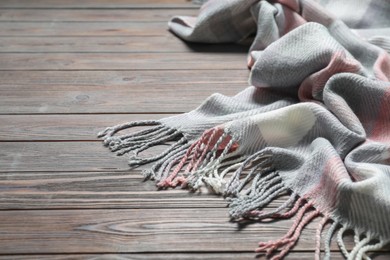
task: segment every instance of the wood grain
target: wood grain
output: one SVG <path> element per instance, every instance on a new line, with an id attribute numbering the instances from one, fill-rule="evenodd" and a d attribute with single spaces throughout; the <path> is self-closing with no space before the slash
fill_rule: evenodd
<path id="1" fill-rule="evenodd" d="M 195 16 L 200 12 L 196 9 L 162 9 L 157 11 L 149 9 L 140 9 L 136 10 L 132 9 L 66 9 L 49 9 L 45 10 L 45 15 L 42 15 L 42 10 L 38 9 L 0 9 L 0 22 L 48 22 L 46 23 L 55 22 L 105 22 L 103 23 L 118 22 L 168 22 L 170 18 L 176 15 Z M 52 1 L 53 4 L 58 1 Z M 143 2 L 148 3 L 148 0 Z"/>
<path id="2" fill-rule="evenodd" d="M 6 71 L 0 72 L 0 114 L 35 113 L 163 113 L 174 113 L 187 112 L 197 107 L 207 97 L 216 92 L 227 95 L 234 95 L 247 86 L 248 71 L 244 70 L 240 71 L 181 71 L 38 71 L 34 72 L 28 71 Z M 186 93 L 181 96 L 177 93 Z"/>
<path id="3" fill-rule="evenodd" d="M 218 260 L 222 259 L 229 260 L 267 259 L 261 255 L 255 257 L 254 253 L 236 252 L 227 253 L 221 252 L 215 253 L 174 253 L 176 254 L 164 253 L 122 254 L 77 254 L 55 255 L 10 255 L 0 256 L 0 259 L 5 260 L 5 259 L 22 260 L 65 260 L 88 259 L 92 260 L 104 259 L 127 260 L 164 260 L 168 259 L 173 260 Z M 288 253 L 286 260 L 312 260 L 314 256 L 314 252 L 297 251 Z M 384 253 L 381 255 L 376 255 L 370 252 L 371 259 L 380 260 L 388 260 L 390 257 L 390 253 Z M 332 252 L 332 260 L 345 260 L 345 258 L 338 252 Z M 325 256 L 322 252 L 321 257 Z"/>
<path id="4" fill-rule="evenodd" d="M 0 53 L 0 70 L 73 70 L 209 70 L 240 70 L 245 69 L 246 63 L 246 54 L 242 53 L 204 53 L 201 52 L 197 53 L 128 53 L 80 53 L 76 54 L 70 53 L 65 54 L 63 53 Z"/>
<path id="5" fill-rule="evenodd" d="M 0 188 L 1 192 L 0 209 L 106 209 L 125 208 L 129 209 L 150 208 L 226 208 L 227 204 L 222 197 L 215 195 L 206 188 L 202 188 L 199 192 L 192 192 L 178 188 L 176 189 L 158 190 L 153 181 L 144 181 L 139 170 L 131 170 L 119 172 L 106 171 L 100 172 L 6 172 L 0 174 Z M 266 208 L 270 209 L 280 206 L 286 199 L 282 197 L 271 202 Z"/>
<path id="6" fill-rule="evenodd" d="M 41 115 L 0 115 L 0 141 L 96 141 L 96 133 L 109 126 L 131 121 L 142 120 L 151 120 L 158 119 L 169 116 L 173 116 L 173 114 L 115 114 L 109 115 L 101 114 L 97 115 L 93 114 L 89 115 L 71 115 L 67 114 L 59 115 L 49 115 L 43 114 Z"/>
<path id="7" fill-rule="evenodd" d="M 0 22 L 0 36 L 52 36 L 97 36 L 101 37 L 108 36 L 141 36 L 145 37 L 150 36 L 160 36 L 165 34 L 168 29 L 167 21 L 163 22 L 115 22 L 106 23 L 104 22 L 60 22 L 55 21 L 51 22 Z"/>
<path id="8" fill-rule="evenodd" d="M 60 88 L 62 86 L 66 86 L 71 90 L 83 88 L 90 86 L 95 86 L 99 89 L 107 89 L 114 88 L 118 86 L 126 86 L 134 90 L 139 85 L 144 86 L 143 91 L 148 91 L 154 84 L 167 91 L 171 88 L 176 88 L 181 89 L 185 87 L 194 85 L 193 93 L 200 94 L 197 89 L 203 91 L 206 89 L 230 89 L 230 84 L 234 88 L 241 87 L 242 84 L 248 85 L 247 82 L 249 71 L 245 70 L 235 70 L 227 71 L 223 70 L 207 71 L 188 70 L 166 71 L 90 71 L 39 71 L 35 72 L 25 71 L 0 71 L 0 76 L 2 80 L 0 82 L 1 90 L 11 90 L 15 88 L 19 88 L 24 91 L 29 90 L 51 90 Z M 185 90 L 185 93 L 191 93 L 191 91 Z"/>
<path id="9" fill-rule="evenodd" d="M 175 52 L 179 53 L 191 51 L 209 53 L 247 53 L 249 46 L 229 44 L 212 44 L 190 43 L 185 42 L 179 39 L 167 31 L 163 36 L 150 36 L 146 42 L 143 36 L 123 37 L 114 36 L 112 37 L 81 37 L 36 37 L 32 36 L 22 37 L 0 37 L 0 52 L 3 53 L 11 52 L 15 53 L 20 52 L 33 52 L 48 53 L 52 52 L 63 53 L 73 53 L 77 52 L 88 53 L 132 53 L 136 52 L 159 53 Z"/>
<path id="10" fill-rule="evenodd" d="M 56 210 L 0 211 L 0 229 L 2 233 L 0 240 L 0 250 L 3 254 L 54 253 L 102 253 L 173 252 L 226 252 L 252 252 L 259 241 L 279 238 L 285 234 L 293 223 L 293 219 L 264 223 L 239 224 L 229 221 L 226 209 L 197 209 L 128 209 L 82 210 Z M 294 250 L 313 250 L 315 242 L 314 238 L 319 221 L 315 221 L 307 225 Z M 353 238 L 346 237 L 347 248 L 351 248 Z M 335 250 L 338 246 L 333 243 L 331 247 Z"/>
<path id="11" fill-rule="evenodd" d="M 147 0 L 149 1 L 141 0 L 85 0 L 81 1 L 77 0 L 58 0 L 54 1 L 50 0 L 2 0 L 0 3 L 0 8 L 19 8 L 23 9 L 27 8 L 31 9 L 35 8 L 44 9 L 53 9 L 60 8 L 58 9 L 69 8 L 75 9 L 92 8 L 96 9 L 101 8 L 107 9 L 112 8 L 170 8 L 168 9 L 177 8 L 199 8 L 199 5 L 193 5 L 190 1 L 186 0 Z"/>
<path id="12" fill-rule="evenodd" d="M 0 172 L 27 171 L 41 172 L 42 171 L 126 171 L 131 168 L 128 166 L 126 157 L 118 157 L 104 148 L 101 142 L 12 142 L 0 142 Z M 166 147 L 157 147 L 154 152 L 160 152 Z M 145 151 L 145 156 L 153 154 L 152 150 Z"/>

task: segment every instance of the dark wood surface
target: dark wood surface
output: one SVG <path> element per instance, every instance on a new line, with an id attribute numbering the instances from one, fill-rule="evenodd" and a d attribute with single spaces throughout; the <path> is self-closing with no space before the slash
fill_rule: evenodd
<path id="1" fill-rule="evenodd" d="M 196 15 L 199 11 L 195 8 L 187 9 L 172 9 L 174 8 L 156 10 L 151 8 L 139 9 L 130 8 L 116 9 L 107 9 L 102 6 L 102 9 L 67 9 L 63 8 L 57 9 L 45 9 L 43 16 L 41 9 L 33 9 L 30 7 L 27 9 L 17 9 L 13 8 L 9 9 L 5 9 L 1 11 L 0 21 L 5 22 L 45 22 L 49 23 L 54 22 L 102 22 L 106 23 L 115 22 L 162 22 L 166 23 L 171 17 L 179 14 L 182 15 Z M 47 1 L 46 7 L 50 7 L 53 8 L 53 4 L 59 3 L 59 1 Z M 74 7 L 81 7 L 81 5 L 86 3 L 87 1 L 83 0 L 78 2 Z M 33 4 L 35 4 L 38 8 L 37 1 L 27 1 Z M 1 1 L 0 6 L 5 6 L 5 1 Z M 148 1 L 142 1 L 147 5 Z M 62 2 L 69 4 L 70 1 Z M 23 6 L 27 6 L 25 2 Z M 108 3 L 108 0 L 103 3 Z M 158 1 L 152 1 L 156 3 Z"/>
<path id="2" fill-rule="evenodd" d="M 85 0 L 81 1 L 77 0 L 36 0 L 32 1 L 28 0 L 2 0 L 0 3 L 0 8 L 25 9 L 64 9 L 68 8 L 77 9 L 91 8 L 96 9 L 108 9 L 129 8 L 136 9 L 140 8 L 143 9 L 147 8 L 154 9 L 166 9 L 183 8 L 196 9 L 200 7 L 193 4 L 188 0 Z"/>
<path id="3" fill-rule="evenodd" d="M 285 234 L 291 225 L 292 220 L 263 223 L 236 223 L 229 221 L 225 200 L 204 190 L 194 193 L 179 189 L 158 191 L 152 182 L 143 182 L 140 172 L 144 167 L 130 169 L 125 157 L 117 157 L 102 146 L 95 134 L 105 127 L 123 122 L 141 119 L 155 119 L 189 111 L 199 105 L 206 97 L 215 92 L 232 96 L 246 87 L 249 73 L 245 67 L 247 46 L 187 44 L 173 36 L 167 29 L 167 20 L 174 15 L 196 15 L 198 7 L 185 0 L 34 0 L 1 0 L 0 8 L 0 259 L 252 259 L 256 257 L 254 250 L 258 242 L 277 238 Z M 297 245 L 286 259 L 313 259 L 315 229 L 317 222 L 307 225 Z M 336 259 L 343 259 L 335 243 L 331 244 Z M 280 206 L 284 199 L 280 198 L 269 204 L 270 209 Z M 388 259 L 390 255 L 385 253 L 375 259 Z M 145 153 L 153 153 L 166 147 L 158 147 Z M 352 248 L 352 239 L 347 237 L 347 247 Z"/>
<path id="4" fill-rule="evenodd" d="M 58 114 L 79 113 L 85 114 L 96 113 L 175 113 L 186 112 L 197 107 L 206 97 L 215 92 L 232 95 L 245 88 L 248 74 L 247 70 L 220 70 L 214 71 L 200 70 L 155 70 L 133 71 L 129 70 L 119 71 L 115 70 L 95 71 L 63 71 L 0 71 L 0 114 L 41 114 L 54 113 Z M 187 94 L 177 99 L 178 92 Z M 23 54 L 27 59 L 30 54 Z M 172 66 L 170 61 L 167 61 L 168 66 Z M 110 61 L 110 54 L 106 58 Z"/>
<path id="5" fill-rule="evenodd" d="M 42 70 L 48 71 L 53 70 L 79 70 L 105 70 L 109 69 L 116 70 L 189 70 L 226 70 L 241 69 L 245 68 L 245 60 L 240 60 L 242 53 L 199 53 L 187 52 L 185 53 L 134 53 L 130 54 L 120 53 L 90 53 L 86 54 L 82 53 L 30 53 L 27 58 L 24 53 L 1 53 L 0 58 L 1 62 L 0 66 L 0 70 L 33 70 L 31 71 Z"/>
<path id="6" fill-rule="evenodd" d="M 174 253 L 176 254 L 167 253 L 129 254 L 86 254 L 48 255 L 21 255 L 13 256 L 6 255 L 0 257 L 1 260 L 11 259 L 20 260 L 64 260 L 87 259 L 97 259 L 134 260 L 148 260 L 152 259 L 159 260 L 167 260 L 165 259 L 174 260 L 219 260 L 223 259 L 230 260 L 262 259 L 260 254 L 256 259 L 253 253 L 239 252 L 232 252 L 228 253 L 222 252 L 217 253 Z M 313 254 L 305 251 L 293 251 L 288 256 L 288 260 L 313 260 Z M 382 255 L 376 255 L 375 260 L 389 260 L 390 254 L 387 253 Z M 333 253 L 332 260 L 341 260 L 345 258 L 337 252 Z"/>

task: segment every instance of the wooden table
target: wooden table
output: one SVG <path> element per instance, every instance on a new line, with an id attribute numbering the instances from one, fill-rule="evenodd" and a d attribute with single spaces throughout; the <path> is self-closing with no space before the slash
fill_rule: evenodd
<path id="1" fill-rule="evenodd" d="M 107 126 L 138 119 L 154 119 L 191 110 L 212 93 L 217 92 L 228 95 L 233 95 L 246 87 L 249 73 L 246 68 L 246 47 L 227 45 L 207 45 L 185 44 L 167 31 L 167 21 L 174 15 L 196 15 L 198 7 L 185 0 L 54 0 L 1 0 L 0 5 L 0 232 L 0 259 L 249 259 L 256 257 L 253 252 L 258 242 L 278 238 L 286 233 L 293 220 L 265 223 L 257 223 L 244 226 L 229 221 L 226 205 L 222 198 L 204 192 L 195 194 L 182 190 L 157 191 L 152 182 L 143 182 L 138 170 L 130 170 L 125 158 L 113 156 L 96 137 L 96 133 Z M 313 259 L 315 224 L 310 224 L 304 231 L 297 245 L 286 259 Z M 270 207 L 275 207 L 284 201 L 275 201 Z M 332 248 L 336 252 L 339 248 L 333 242 Z M 388 254 L 377 259 L 388 259 Z M 336 259 L 343 258 L 335 252 Z M 350 249 L 352 239 L 347 240 Z"/>

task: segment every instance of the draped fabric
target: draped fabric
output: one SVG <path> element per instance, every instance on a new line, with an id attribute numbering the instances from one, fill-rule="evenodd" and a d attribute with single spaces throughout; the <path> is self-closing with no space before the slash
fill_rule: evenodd
<path id="1" fill-rule="evenodd" d="M 380 249 L 390 242 L 390 81 L 390 2 L 386 0 L 210 0 L 203 4 L 197 17 L 175 16 L 169 23 L 170 31 L 185 41 L 215 44 L 222 43 L 250 44 L 247 62 L 250 70 L 249 87 L 232 97 L 214 93 L 196 109 L 187 113 L 158 120 L 129 122 L 108 128 L 99 134 L 110 149 L 120 155 L 128 154 L 131 167 L 151 163 L 144 172 L 145 178 L 155 179 L 157 187 L 166 188 L 180 186 L 195 190 L 205 186 L 228 199 L 230 216 L 235 220 L 249 219 L 253 220 L 295 218 L 294 222 L 287 234 L 278 240 L 260 242 L 256 252 L 262 252 L 275 259 L 283 258 L 296 242 L 304 226 L 317 218 L 321 219 L 316 234 L 316 259 L 320 258 L 320 245 L 324 242 L 326 259 L 331 258 L 330 241 L 336 231 L 338 244 L 347 259 L 368 259 L 366 252 Z M 347 251 L 342 236 L 347 230 L 355 233 L 355 247 Z M 165 150 L 150 157 L 144 157 L 139 154 L 150 148 L 162 144 L 167 145 Z M 267 209 L 268 203 L 281 196 L 287 200 L 277 209 Z M 140 131 L 124 132 L 139 126 L 145 126 Z M 330 226 L 327 232 L 321 236 L 324 226 Z"/>

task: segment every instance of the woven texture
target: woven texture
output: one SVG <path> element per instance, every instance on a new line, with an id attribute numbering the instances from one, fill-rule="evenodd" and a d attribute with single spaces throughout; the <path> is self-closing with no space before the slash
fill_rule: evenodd
<path id="1" fill-rule="evenodd" d="M 337 243 L 347 259 L 368 259 L 367 252 L 380 249 L 390 242 L 390 87 L 390 2 L 386 0 L 286 0 L 270 1 L 248 0 L 216 0 L 204 2 L 197 17 L 175 16 L 169 23 L 170 30 L 179 37 L 187 41 L 213 44 L 230 42 L 250 45 L 247 62 L 250 69 L 249 87 L 232 98 L 215 93 L 192 112 L 155 121 L 137 121 L 110 127 L 99 134 L 110 149 L 121 155 L 130 154 L 130 165 L 135 166 L 153 162 L 144 173 L 145 177 L 155 180 L 158 187 L 166 188 L 180 186 L 196 190 L 203 186 L 228 198 L 231 218 L 238 221 L 244 219 L 261 220 L 267 218 L 280 219 L 294 217 L 295 221 L 286 235 L 277 240 L 261 242 L 256 250 L 276 259 L 283 258 L 295 244 L 303 227 L 317 217 L 321 219 L 316 235 L 316 259 L 320 258 L 320 244 L 325 243 L 325 260 L 331 257 L 330 240 L 337 231 Z M 348 251 L 343 243 L 343 233 L 351 230 L 355 235 L 355 247 Z M 150 157 L 141 156 L 142 151 L 161 144 L 168 145 L 165 151 Z M 266 209 L 269 202 L 283 195 L 289 195 L 285 203 L 272 211 Z M 331 225 L 327 233 L 320 238 L 324 225 Z M 143 125 L 141 130 L 118 133 Z"/>

